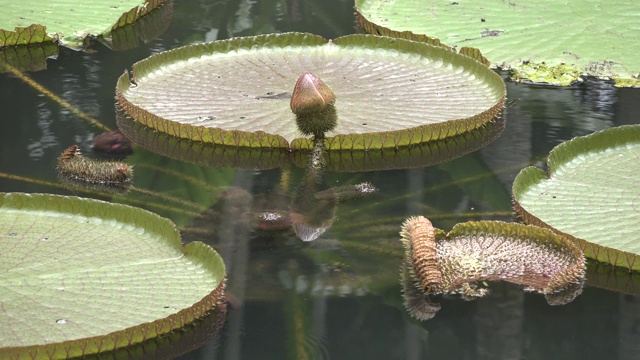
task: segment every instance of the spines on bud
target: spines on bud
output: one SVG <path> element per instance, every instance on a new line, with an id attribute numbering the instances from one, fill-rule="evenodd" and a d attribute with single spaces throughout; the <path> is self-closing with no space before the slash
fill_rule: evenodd
<path id="1" fill-rule="evenodd" d="M 124 162 L 108 161 L 99 161 L 87 158 L 82 155 L 77 145 L 73 145 L 65 150 L 59 158 L 57 168 L 61 175 L 72 180 L 96 184 L 121 184 L 131 182 L 133 175 L 133 168 Z"/>

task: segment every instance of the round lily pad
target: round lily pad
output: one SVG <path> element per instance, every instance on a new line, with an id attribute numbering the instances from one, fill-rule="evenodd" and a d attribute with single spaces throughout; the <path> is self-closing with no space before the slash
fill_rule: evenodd
<path id="1" fill-rule="evenodd" d="M 118 104 L 133 118 L 145 125 L 171 135 L 187 139 L 232 146 L 301 149 L 312 149 L 312 139 L 303 136 L 296 126 L 296 117 L 290 109 L 291 93 L 298 78 L 307 72 L 315 75 L 331 88 L 335 96 L 337 126 L 326 134 L 325 146 L 327 150 L 359 150 L 393 148 L 446 138 L 479 128 L 501 113 L 506 93 L 504 82 L 497 74 L 473 59 L 442 48 L 408 40 L 366 35 L 352 35 L 330 40 L 315 35 L 300 33 L 288 33 L 231 39 L 187 46 L 155 55 L 134 64 L 132 77 L 127 72 L 121 76 L 117 85 Z"/>
<path id="2" fill-rule="evenodd" d="M 89 199 L 42 194 L 0 193 L 0 290 L 1 294 L 0 329 L 0 358 L 64 358 L 99 353 L 138 343 L 182 327 L 205 315 L 222 297 L 225 269 L 221 257 L 210 247 L 198 241 L 182 247 L 180 236 L 173 223 L 152 213 L 136 208 Z"/>
<path id="3" fill-rule="evenodd" d="M 637 179 L 640 172 L 640 125 L 631 125 L 604 130 L 587 136 L 575 138 L 559 145 L 551 151 L 548 161 L 548 174 L 535 167 L 527 167 L 519 173 L 513 184 L 513 194 L 516 209 L 526 222 L 551 228 L 574 239 L 589 258 L 634 270 L 640 270 L 640 210 L 640 190 Z"/>

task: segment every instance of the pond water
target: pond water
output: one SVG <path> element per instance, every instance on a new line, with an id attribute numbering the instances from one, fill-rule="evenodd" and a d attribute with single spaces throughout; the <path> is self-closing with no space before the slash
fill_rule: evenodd
<path id="1" fill-rule="evenodd" d="M 497 140 L 474 152 L 437 165 L 372 171 L 326 172 L 324 180 L 327 187 L 368 182 L 380 190 L 368 198 L 349 200 L 325 211 L 331 226 L 314 241 L 302 242 L 293 231 L 265 234 L 248 229 L 237 217 L 237 208 L 222 200 L 222 191 L 230 186 L 242 188 L 254 196 L 249 208 L 288 206 L 298 198 L 305 168 L 290 162 L 269 170 L 218 168 L 176 159 L 169 145 L 164 147 L 165 156 L 136 146 L 127 161 L 135 166 L 135 186 L 138 190 L 108 200 L 142 207 L 172 219 L 181 229 L 184 241 L 201 240 L 213 245 L 224 258 L 228 273 L 229 308 L 223 327 L 214 335 L 215 320 L 207 319 L 148 357 L 155 358 L 179 356 L 186 359 L 638 359 L 640 344 L 640 278 L 590 262 L 587 284 L 579 298 L 564 306 L 549 306 L 542 295 L 523 292 L 519 287 L 502 283 L 490 284 L 491 294 L 469 303 L 457 297 L 439 299 L 442 308 L 433 319 L 421 322 L 412 318 L 402 304 L 400 277 L 402 250 L 398 234 L 402 221 L 412 215 L 426 215 L 438 228 L 449 230 L 455 223 L 484 219 L 514 221 L 510 192 L 513 179 L 522 168 L 531 165 L 544 167 L 548 151 L 563 141 L 609 127 L 640 122 L 640 89 L 616 89 L 609 82 L 589 81 L 566 89 L 508 83 L 509 103 L 505 130 Z M 273 32 L 305 31 L 331 38 L 356 32 L 352 0 L 230 1 L 184 0 L 174 3 L 171 23 L 163 34 L 138 48 L 117 52 L 95 43 L 94 53 L 80 53 L 62 49 L 57 59 L 48 61 L 48 70 L 28 74 L 31 78 L 73 106 L 115 130 L 114 88 L 117 78 L 136 61 L 162 51 L 197 42 Z M 96 197 L 59 186 L 55 166 L 57 157 L 68 145 L 77 144 L 88 153 L 91 140 L 103 131 L 11 74 L 0 74 L 0 108 L 4 111 L 0 136 L 0 192 L 39 192 Z"/>

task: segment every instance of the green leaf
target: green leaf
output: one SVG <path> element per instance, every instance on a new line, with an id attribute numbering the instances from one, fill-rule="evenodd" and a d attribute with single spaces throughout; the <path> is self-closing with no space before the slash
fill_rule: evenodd
<path id="1" fill-rule="evenodd" d="M 635 39 L 640 38 L 636 7 L 633 2 L 622 0 L 603 0 L 566 2 L 551 0 L 499 1 L 469 0 L 459 2 L 426 0 L 395 1 L 377 0 L 356 0 L 359 21 L 367 31 L 393 36 L 407 37 L 406 32 L 415 36 L 429 36 L 450 46 L 478 48 L 496 67 L 515 70 L 514 78 L 539 83 L 566 85 L 579 80 L 585 75 L 616 80 L 619 86 L 639 86 L 640 64 L 637 60 L 640 55 L 640 47 Z"/>
<path id="2" fill-rule="evenodd" d="M 195 242 L 183 247 L 178 232 L 172 222 L 144 210 L 95 200 L 43 194 L 0 193 L 0 288 L 2 292 L 2 311 L 0 315 L 0 359 L 35 356 L 39 358 L 63 358 L 98 353 L 138 343 L 182 327 L 203 316 L 223 295 L 225 269 L 222 260 L 214 250 L 203 243 Z"/>
<path id="3" fill-rule="evenodd" d="M 632 125 L 608 129 L 583 137 L 575 138 L 559 145 L 551 151 L 548 161 L 548 175 L 542 170 L 532 167 L 526 168 L 519 173 L 513 184 L 513 193 L 516 209 L 526 222 L 548 227 L 572 237 L 589 258 L 634 270 L 640 270 L 640 261 L 636 261 L 640 252 L 640 213 L 637 208 L 640 195 L 637 179 L 640 170 L 640 126 Z"/>
<path id="4" fill-rule="evenodd" d="M 158 54 L 134 64 L 132 78 L 127 72 L 120 77 L 117 86 L 118 102 L 130 116 L 145 125 L 176 137 L 218 144 L 244 147 L 312 149 L 312 141 L 302 136 L 296 125 L 296 118 L 289 106 L 291 93 L 299 76 L 308 72 L 322 79 L 336 94 L 337 127 L 326 133 L 325 149 L 330 150 L 365 150 L 401 147 L 446 138 L 479 128 L 501 113 L 506 93 L 505 86 L 501 78 L 481 63 L 443 48 L 406 40 L 364 35 L 345 36 L 329 41 L 313 34 L 288 33 L 226 40 L 188 46 Z"/>
<path id="5" fill-rule="evenodd" d="M 146 149 L 170 158 L 197 164 L 201 166 L 258 169 L 269 169 L 284 166 L 290 162 L 304 169 L 308 163 L 308 152 L 290 152 L 280 148 L 245 148 L 192 141 L 164 134 L 142 125 L 119 110 L 117 116 L 118 128 L 134 143 Z M 501 116 L 477 129 L 447 138 L 412 146 L 377 150 L 338 150 L 327 152 L 324 157 L 326 171 L 353 172 L 426 167 L 447 162 L 482 148 L 496 139 L 503 133 L 506 117 Z M 141 180 L 136 176 L 137 183 Z"/>
<path id="6" fill-rule="evenodd" d="M 131 24 L 163 4 L 165 0 L 123 0 L 119 1 L 105 0 L 82 1 L 78 0 L 56 1 L 21 0 L 9 2 L 2 5 L 3 15 L 0 19 L 0 47 L 5 46 L 26 45 L 51 41 L 55 38 L 61 45 L 76 49 L 81 49 L 85 47 L 90 36 L 99 36 L 108 37 L 110 32 L 126 25 Z"/>
<path id="7" fill-rule="evenodd" d="M 5 47 L 0 49 L 0 72 L 4 72 L 11 68 L 20 71 L 37 71 L 46 69 L 47 64 L 45 60 L 58 56 L 58 46 L 52 42 L 43 42 L 45 43 L 23 46 L 13 46 Z"/>

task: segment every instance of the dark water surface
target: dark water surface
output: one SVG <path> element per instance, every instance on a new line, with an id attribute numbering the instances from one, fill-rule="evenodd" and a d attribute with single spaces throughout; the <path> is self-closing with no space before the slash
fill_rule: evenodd
<path id="1" fill-rule="evenodd" d="M 292 231 L 271 235 L 254 232 L 238 220 L 236 206 L 221 200 L 221 190 L 232 185 L 253 193 L 252 210 L 265 205 L 287 208 L 299 195 L 304 169 L 292 164 L 269 170 L 204 167 L 136 147 L 127 161 L 135 166 L 135 186 L 161 194 L 166 198 L 135 192 L 111 200 L 149 209 L 173 220 L 180 227 L 185 241 L 202 240 L 216 247 L 226 261 L 231 305 L 223 328 L 214 337 L 196 327 L 150 359 L 189 350 L 179 359 L 640 359 L 640 302 L 638 276 L 610 272 L 608 266 L 590 264 L 588 284 L 578 299 L 564 306 L 548 306 L 543 296 L 523 292 L 519 287 L 499 283 L 491 285 L 492 294 L 470 303 L 455 297 L 440 299 L 442 308 L 432 320 L 421 322 L 411 318 L 402 303 L 399 279 L 402 250 L 398 238 L 399 226 L 406 217 L 419 214 L 431 217 L 435 226 L 448 231 L 457 222 L 482 219 L 513 220 L 510 193 L 512 181 L 523 166 L 545 166 L 546 155 L 556 145 L 571 138 L 618 125 L 640 123 L 640 90 L 618 89 L 603 81 L 589 81 L 570 88 L 540 87 L 508 83 L 509 104 L 506 127 L 502 136 L 481 150 L 435 166 L 368 172 L 326 172 L 326 186 L 370 182 L 381 190 L 370 198 L 353 200 L 328 210 L 333 225 L 315 241 L 301 242 Z M 117 78 L 136 61 L 158 52 L 193 43 L 236 36 L 288 31 L 308 31 L 331 38 L 356 32 L 351 0 L 232 1 L 176 1 L 170 26 L 160 37 L 133 50 L 114 52 L 97 43 L 92 54 L 61 49 L 58 59 L 48 61 L 48 70 L 28 74 L 55 94 L 112 129 L 117 127 L 113 93 Z M 69 195 L 92 196 L 57 187 L 56 159 L 66 147 L 77 143 L 89 154 L 90 139 L 103 132 L 10 74 L 0 74 L 0 107 L 3 111 L 0 138 L 0 172 L 14 177 L 0 176 L 0 191 L 43 192 Z M 194 208 L 208 209 L 203 216 L 171 199 L 177 198 L 192 203 Z M 616 285 L 628 293 L 602 289 Z"/>

